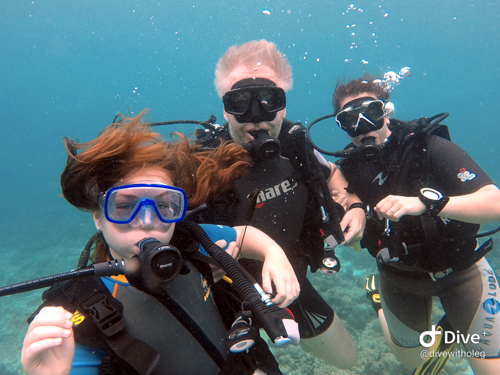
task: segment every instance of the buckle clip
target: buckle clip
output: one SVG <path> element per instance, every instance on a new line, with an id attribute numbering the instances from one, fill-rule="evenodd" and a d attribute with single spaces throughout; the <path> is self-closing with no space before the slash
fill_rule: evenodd
<path id="1" fill-rule="evenodd" d="M 98 293 L 82 303 L 82 306 L 96 324 L 99 329 L 105 336 L 110 337 L 127 327 L 119 311 L 116 310 L 106 299 L 105 295 L 101 293 Z"/>

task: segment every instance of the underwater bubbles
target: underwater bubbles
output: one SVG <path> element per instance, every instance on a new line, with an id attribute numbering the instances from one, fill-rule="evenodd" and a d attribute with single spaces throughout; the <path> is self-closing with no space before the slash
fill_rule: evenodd
<path id="1" fill-rule="evenodd" d="M 358 56 L 354 56 L 357 48 L 366 45 L 367 37 L 372 46 L 378 47 L 379 39 L 377 33 L 377 24 L 386 24 L 386 20 L 389 16 L 389 12 L 381 6 L 374 3 L 365 9 L 358 7 L 353 3 L 350 3 L 347 8 L 341 13 L 345 20 L 345 26 L 347 33 L 350 37 L 351 45 L 348 45 L 349 50 L 346 51 L 347 55 L 344 60 L 346 62 L 357 61 L 361 61 L 362 64 L 367 64 L 367 60 L 360 60 Z M 363 12 L 369 14 L 362 14 Z"/>
<path id="2" fill-rule="evenodd" d="M 399 75 L 404 78 L 405 77 L 411 76 L 412 72 L 410 67 L 405 67 L 400 70 Z"/>
<path id="3" fill-rule="evenodd" d="M 385 73 L 383 79 L 377 79 L 373 81 L 380 85 L 388 92 L 392 91 L 400 82 L 403 79 L 409 76 L 411 76 L 412 72 L 410 67 L 404 67 L 397 73 L 393 71 L 389 71 Z"/>

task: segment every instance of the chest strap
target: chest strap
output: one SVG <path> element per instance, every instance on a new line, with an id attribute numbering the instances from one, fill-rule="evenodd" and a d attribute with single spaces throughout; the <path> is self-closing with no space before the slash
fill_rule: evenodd
<path id="1" fill-rule="evenodd" d="M 103 348 L 104 343 L 121 359 L 127 363 L 141 375 L 150 375 L 159 361 L 160 357 L 158 353 L 145 343 L 132 337 L 125 330 L 126 324 L 122 315 L 122 304 L 112 296 L 100 280 L 94 277 L 84 277 L 56 284 L 51 288 L 43 293 L 42 297 L 45 302 L 30 318 L 30 322 L 43 306 L 62 306 L 76 316 L 80 316 L 79 324 L 74 323 L 75 340 L 82 345 L 93 348 Z"/>

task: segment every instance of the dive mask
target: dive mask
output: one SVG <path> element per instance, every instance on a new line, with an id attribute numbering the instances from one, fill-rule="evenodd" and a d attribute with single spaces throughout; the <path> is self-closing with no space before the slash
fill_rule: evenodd
<path id="1" fill-rule="evenodd" d="M 274 120 L 276 113 L 286 107 L 286 97 L 283 88 L 276 87 L 275 83 L 269 80 L 261 78 L 249 78 L 237 82 L 223 97 L 224 108 L 226 112 L 235 116 L 237 121 L 241 123 L 255 123 Z"/>
<path id="2" fill-rule="evenodd" d="M 117 224 L 129 224 L 134 226 L 146 223 L 147 220 L 155 225 L 159 225 L 158 220 L 163 223 L 172 223 L 177 222 L 183 219 L 186 211 L 187 203 L 186 193 L 181 189 L 167 185 L 153 184 L 129 184 L 110 188 L 104 193 L 99 196 L 98 201 L 99 208 L 103 210 L 106 218 L 109 222 Z M 156 213 L 157 219 L 153 218 Z"/>
<path id="3" fill-rule="evenodd" d="M 385 104 L 382 100 L 378 100 L 370 97 L 362 97 L 354 100 L 344 105 L 343 109 L 335 117 L 338 126 L 347 133 L 350 137 L 354 138 L 360 135 L 381 129 L 384 123 L 384 118 L 387 116 L 385 108 Z"/>

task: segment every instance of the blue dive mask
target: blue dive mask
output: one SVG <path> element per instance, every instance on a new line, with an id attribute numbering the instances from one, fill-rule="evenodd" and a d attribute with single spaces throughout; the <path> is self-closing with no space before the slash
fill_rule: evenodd
<path id="1" fill-rule="evenodd" d="M 154 214 L 161 223 L 172 223 L 177 222 L 183 219 L 186 211 L 187 203 L 186 194 L 182 189 L 166 185 L 154 184 L 129 184 L 110 188 L 104 193 L 99 196 L 98 203 L 99 207 L 103 210 L 106 218 L 109 222 L 117 224 L 125 224 L 138 225 L 149 220 L 153 222 Z"/>

